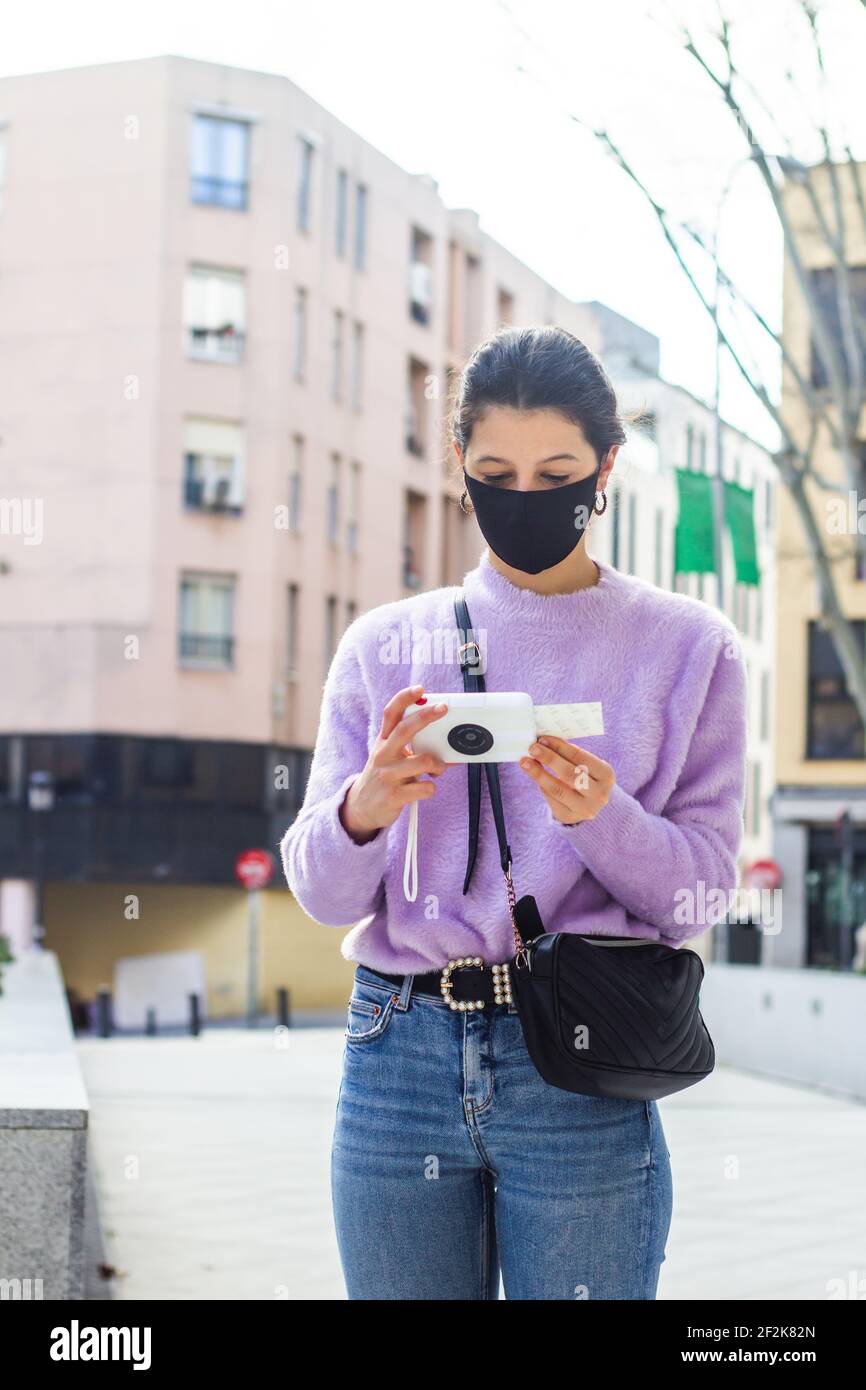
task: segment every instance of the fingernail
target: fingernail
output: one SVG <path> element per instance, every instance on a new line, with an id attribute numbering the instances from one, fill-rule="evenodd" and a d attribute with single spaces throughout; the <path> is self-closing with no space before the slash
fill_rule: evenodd
<path id="1" fill-rule="evenodd" d="M 524 757 L 520 759 L 520 766 L 528 769 L 531 765 L 531 760 Z"/>
<path id="2" fill-rule="evenodd" d="M 434 708 L 436 712 L 445 712 L 448 707 L 446 703 L 438 703 Z"/>

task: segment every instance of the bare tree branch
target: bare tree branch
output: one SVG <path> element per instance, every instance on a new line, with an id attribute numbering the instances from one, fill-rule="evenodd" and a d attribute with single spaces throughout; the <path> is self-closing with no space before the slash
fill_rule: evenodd
<path id="1" fill-rule="evenodd" d="M 806 444 L 799 444 L 757 373 L 749 370 L 720 321 L 719 306 L 709 303 L 681 251 L 664 208 L 650 192 L 610 134 L 569 112 L 576 124 L 589 129 L 648 201 L 680 268 L 715 325 L 718 337 L 737 369 L 779 429 L 784 444 L 774 458 L 782 481 L 796 507 L 816 581 L 820 616 L 832 638 L 852 700 L 866 725 L 866 672 L 858 644 L 840 602 L 835 571 L 849 548 L 828 550 L 808 486 L 839 495 L 841 487 L 818 472 L 813 461 L 819 426 L 823 426 L 833 449 L 840 457 L 849 486 L 858 496 L 863 484 L 863 466 L 857 432 L 863 407 L 866 322 L 854 293 L 848 260 L 843 200 L 829 131 L 824 121 L 818 123 L 824 159 L 819 168 L 827 171 L 836 229 L 831 228 L 812 179 L 812 171 L 789 154 L 789 169 L 796 170 L 817 227 L 832 259 L 841 343 L 826 317 L 815 280 L 802 262 L 798 237 L 775 177 L 777 167 L 784 171 L 784 161 L 764 148 L 744 110 L 741 91 L 777 125 L 754 86 L 739 69 L 732 52 L 731 27 L 719 4 L 718 39 L 727 69 L 722 77 L 715 71 L 687 29 L 679 26 L 678 35 L 683 47 L 718 92 L 743 135 L 766 188 L 782 230 L 786 252 L 809 318 L 813 344 L 830 389 L 817 391 L 809 373 L 802 371 L 782 340 L 723 272 L 717 274 L 733 304 L 744 307 L 758 326 L 772 339 L 808 415 L 809 432 Z M 799 4 L 811 34 L 817 69 L 826 76 L 826 65 L 815 8 L 803 0 Z M 845 155 L 853 184 L 857 209 L 866 228 L 866 199 L 860 178 L 860 168 L 846 143 Z M 854 552 L 866 550 L 866 537 L 854 536 Z M 688 234 L 707 251 L 698 234 L 686 227 Z M 781 143 L 790 153 L 791 145 L 782 132 Z"/>

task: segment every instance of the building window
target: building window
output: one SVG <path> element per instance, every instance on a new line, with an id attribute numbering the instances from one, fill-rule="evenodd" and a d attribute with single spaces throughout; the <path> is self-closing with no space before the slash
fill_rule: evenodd
<path id="1" fill-rule="evenodd" d="M 770 672 L 765 669 L 761 673 L 760 694 L 760 739 L 765 742 L 769 740 L 770 719 L 769 703 L 770 699 Z"/>
<path id="2" fill-rule="evenodd" d="M 299 586 L 295 583 L 290 583 L 287 587 L 286 644 L 286 680 L 293 681 L 297 679 L 299 592 Z"/>
<path id="3" fill-rule="evenodd" d="M 765 501 L 764 506 L 764 520 L 766 529 L 771 530 L 773 523 L 773 498 L 774 494 L 773 489 L 774 486 L 772 478 L 767 478 L 764 482 Z"/>
<path id="4" fill-rule="evenodd" d="M 464 348 L 467 355 L 474 349 L 481 335 L 482 313 L 482 275 L 480 258 L 466 253 L 464 265 L 464 317 L 463 322 Z"/>
<path id="5" fill-rule="evenodd" d="M 408 451 L 417 457 L 424 457 L 426 448 L 427 416 L 427 402 L 425 392 L 427 372 L 426 365 L 415 359 L 410 359 L 408 367 L 407 392 L 406 447 Z"/>
<path id="6" fill-rule="evenodd" d="M 850 368 L 848 355 L 844 350 L 844 341 L 840 316 L 840 296 L 837 284 L 837 270 L 835 266 L 813 268 L 808 271 L 814 295 L 828 335 L 835 344 L 843 383 L 850 385 Z M 847 265 L 847 274 L 855 309 L 862 315 L 866 312 L 866 266 Z M 823 361 L 813 337 L 810 346 L 810 371 L 812 387 L 820 390 L 829 386 L 828 378 Z"/>
<path id="7" fill-rule="evenodd" d="M 326 677 L 336 649 L 337 635 L 337 598 L 332 595 L 326 597 L 325 604 L 325 632 L 324 637 L 325 657 L 324 665 Z"/>
<path id="8" fill-rule="evenodd" d="M 829 633 L 814 622 L 810 622 L 808 636 L 808 659 L 809 663 L 807 757 L 811 759 L 862 759 L 864 755 L 864 729 L 855 705 L 848 693 L 840 662 Z M 854 638 L 863 654 L 866 620 L 857 620 L 850 623 Z"/>
<path id="9" fill-rule="evenodd" d="M 303 489 L 303 474 L 304 440 L 302 436 L 294 435 L 292 441 L 292 459 L 288 482 L 288 529 L 293 532 L 298 532 L 301 528 L 301 524 Z"/>
<path id="10" fill-rule="evenodd" d="M 694 426 L 690 421 L 686 426 L 686 469 L 694 469 Z"/>
<path id="11" fill-rule="evenodd" d="M 296 380 L 303 381 L 306 368 L 307 340 L 307 312 L 308 298 L 306 289 L 298 286 L 295 291 L 292 319 L 292 337 L 293 375 Z"/>
<path id="12" fill-rule="evenodd" d="M 761 814 L 762 810 L 761 799 L 761 764 L 756 760 L 752 766 L 752 795 L 751 799 L 752 821 L 752 833 L 756 838 L 761 832 Z"/>
<path id="13" fill-rule="evenodd" d="M 183 312 L 187 355 L 198 360 L 231 363 L 241 362 L 243 356 L 246 321 L 246 301 L 244 273 L 192 265 L 185 276 Z"/>
<path id="14" fill-rule="evenodd" d="M 233 624 L 234 610 L 235 580 L 233 576 L 187 573 L 180 578 L 179 656 L 181 665 L 189 667 L 223 669 L 233 666 L 234 650 Z"/>
<path id="15" fill-rule="evenodd" d="M 343 361 L 344 316 L 341 310 L 335 310 L 333 315 L 332 326 L 331 359 L 331 396 L 334 401 L 340 401 L 342 394 Z"/>
<path id="16" fill-rule="evenodd" d="M 335 252 L 338 258 L 344 258 L 346 253 L 348 217 L 348 172 L 344 169 L 339 169 L 337 173 L 335 221 Z"/>
<path id="17" fill-rule="evenodd" d="M 621 538 L 621 505 L 619 488 L 613 488 L 611 500 L 611 544 L 612 566 L 618 570 L 620 562 Z"/>
<path id="18" fill-rule="evenodd" d="M 403 586 L 408 589 L 417 590 L 423 587 L 424 555 L 426 524 L 426 499 L 420 494 L 407 490 L 404 505 L 403 567 Z"/>
<path id="19" fill-rule="evenodd" d="M 314 145 L 310 140 L 304 137 L 299 137 L 299 164 L 297 210 L 297 227 L 300 232 L 306 233 L 310 232 L 314 151 Z"/>
<path id="20" fill-rule="evenodd" d="M 328 542 L 333 545 L 337 544 L 339 521 L 339 503 L 341 464 L 340 454 L 331 454 L 329 483 L 326 498 L 326 530 Z"/>
<path id="21" fill-rule="evenodd" d="M 656 508 L 655 517 L 654 556 L 654 581 L 657 587 L 663 587 L 663 549 L 664 527 L 664 512 L 662 508 Z"/>
<path id="22" fill-rule="evenodd" d="M 357 603 L 351 599 L 346 602 L 346 628 L 357 618 Z"/>
<path id="23" fill-rule="evenodd" d="M 810 826 L 808 830 L 808 865 L 805 877 L 808 929 L 807 966 L 850 971 L 855 947 L 853 932 L 866 918 L 866 835 L 862 826 L 840 817 L 833 826 Z"/>
<path id="24" fill-rule="evenodd" d="M 632 491 L 628 497 L 628 560 L 627 567 L 630 574 L 636 574 L 637 508 L 637 501 L 636 496 Z"/>
<path id="25" fill-rule="evenodd" d="M 194 786 L 194 744 L 177 739 L 156 739 L 142 741 L 138 746 L 138 762 L 136 782 L 136 789 L 142 799 L 147 799 L 150 792 L 170 789 L 175 793 Z"/>
<path id="26" fill-rule="evenodd" d="M 750 636 L 750 595 L 754 586 L 738 583 L 734 583 L 734 621 L 739 631 L 745 636 Z"/>
<path id="27" fill-rule="evenodd" d="M 248 205 L 248 176 L 250 127 L 247 122 L 196 113 L 192 121 L 190 155 L 190 195 L 192 202 L 236 210 L 245 210 Z"/>
<path id="28" fill-rule="evenodd" d="M 356 554 L 358 549 L 358 524 L 360 493 L 360 465 L 357 461 L 353 461 L 350 466 L 346 532 L 346 549 L 351 554 Z"/>
<path id="29" fill-rule="evenodd" d="M 365 184 L 359 183 L 356 188 L 355 217 L 354 262 L 356 268 L 361 270 L 366 269 L 367 243 L 368 190 Z"/>
<path id="30" fill-rule="evenodd" d="M 707 461 L 707 439 L 705 430 L 701 430 L 700 434 L 699 445 L 700 450 L 699 457 L 699 472 L 706 473 L 707 469 L 706 465 Z"/>
<path id="31" fill-rule="evenodd" d="M 430 323 L 432 300 L 432 253 L 433 243 L 430 235 L 414 227 L 411 234 L 409 290 L 409 315 L 417 322 L 426 325 Z"/>
<path id="32" fill-rule="evenodd" d="M 364 331 L 363 323 L 355 321 L 352 329 L 350 375 L 350 404 L 352 409 L 358 411 L 362 407 L 363 377 Z"/>
<path id="33" fill-rule="evenodd" d="M 512 326 L 515 320 L 515 302 L 513 294 L 500 286 L 497 293 L 497 319 L 499 327 Z"/>
<path id="34" fill-rule="evenodd" d="M 184 424 L 184 460 L 185 464 L 183 498 L 186 507 L 193 510 L 226 511 L 237 513 L 242 509 L 244 497 L 244 454 L 243 429 L 239 424 L 191 417 Z"/>

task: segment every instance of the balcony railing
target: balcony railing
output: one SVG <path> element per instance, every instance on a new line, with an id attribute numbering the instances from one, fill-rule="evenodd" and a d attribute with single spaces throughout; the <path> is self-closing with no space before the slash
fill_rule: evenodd
<path id="1" fill-rule="evenodd" d="M 182 662 L 199 663 L 228 668 L 233 665 L 234 640 L 232 636 L 182 632 L 179 636 L 179 654 Z"/>
<path id="2" fill-rule="evenodd" d="M 209 175 L 191 175 L 190 198 L 195 203 L 216 206 L 236 210 L 246 210 L 248 197 L 248 181 L 229 180 Z"/>
<path id="3" fill-rule="evenodd" d="M 185 478 L 183 485 L 183 499 L 186 509 L 239 515 L 243 508 L 237 497 L 232 498 L 232 484 L 229 479 L 219 479 L 215 485 L 208 485 L 202 478 Z"/>
<path id="4" fill-rule="evenodd" d="M 188 355 L 197 359 L 227 362 L 239 362 L 243 358 L 245 335 L 232 325 L 225 325 L 219 328 L 202 328 L 191 326 L 187 327 L 187 347 Z"/>

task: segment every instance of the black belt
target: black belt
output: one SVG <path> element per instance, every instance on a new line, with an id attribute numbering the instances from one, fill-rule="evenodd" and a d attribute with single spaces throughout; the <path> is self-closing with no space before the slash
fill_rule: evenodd
<path id="1" fill-rule="evenodd" d="M 508 1004 L 512 1002 L 512 995 L 508 963 L 484 966 L 479 957 L 453 959 L 440 971 L 434 971 L 413 975 L 412 990 L 448 1002 L 451 1008 L 462 1012 L 471 1011 L 485 1004 Z M 376 970 L 376 974 L 402 988 L 406 975 L 389 974 Z"/>

